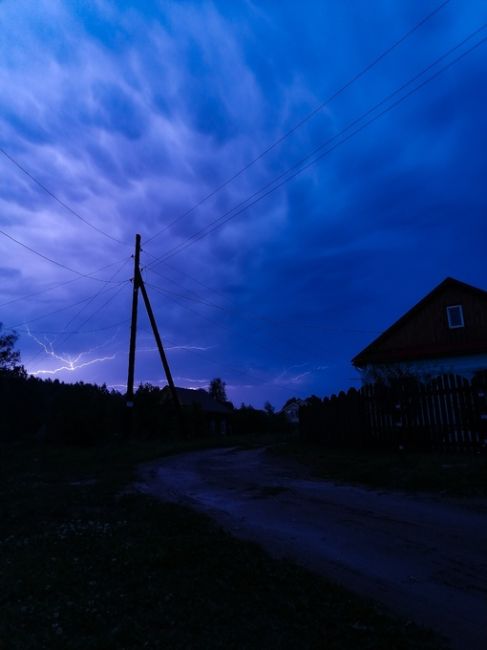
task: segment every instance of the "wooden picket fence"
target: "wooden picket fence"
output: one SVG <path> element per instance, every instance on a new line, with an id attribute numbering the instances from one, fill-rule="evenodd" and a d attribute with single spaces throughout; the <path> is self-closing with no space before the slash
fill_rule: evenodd
<path id="1" fill-rule="evenodd" d="M 300 430 L 304 438 L 333 447 L 365 447 L 463 451 L 487 451 L 487 371 L 478 375 L 471 381 L 457 375 L 445 374 L 425 383 L 413 378 L 405 378 L 386 384 L 381 382 L 362 387 L 359 391 L 352 388 L 346 393 L 342 392 L 325 399 L 312 398 L 300 409 Z"/>

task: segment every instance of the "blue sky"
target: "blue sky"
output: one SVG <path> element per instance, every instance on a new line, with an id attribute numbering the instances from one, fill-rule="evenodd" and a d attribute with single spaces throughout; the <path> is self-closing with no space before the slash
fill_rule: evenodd
<path id="1" fill-rule="evenodd" d="M 487 45 L 482 44 L 381 117 L 343 142 L 342 130 L 487 22 L 486 6 L 480 1 L 451 0 L 383 59 L 237 177 L 201 202 L 310 114 L 441 3 L 414 1 L 205 2 L 5 1 L 0 2 L 0 147 L 60 201 L 56 200 L 4 155 L 0 159 L 0 321 L 18 331 L 22 360 L 30 372 L 67 381 L 94 381 L 123 389 L 126 381 L 134 233 L 142 233 L 144 274 L 177 385 L 205 388 L 213 376 L 223 377 L 233 402 L 282 404 L 290 396 L 325 395 L 358 383 L 349 359 L 447 275 L 487 289 L 486 88 Z M 146 318 L 141 308 L 136 381 L 165 384 Z M 315 164 L 243 211 L 245 201 L 300 161 L 327 140 L 336 147 Z M 415 83 L 419 84 L 487 36 L 487 28 L 472 37 Z M 7 234 L 62 265 L 53 264 L 7 238 Z M 231 219 L 207 234 L 208 225 L 226 213 Z M 396 94 L 398 100 L 415 85 Z M 64 267 L 98 278 L 80 276 Z"/>

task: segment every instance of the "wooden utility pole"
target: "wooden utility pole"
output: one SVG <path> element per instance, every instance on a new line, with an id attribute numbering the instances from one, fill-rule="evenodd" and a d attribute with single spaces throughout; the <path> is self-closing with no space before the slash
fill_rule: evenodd
<path id="1" fill-rule="evenodd" d="M 171 394 L 177 413 L 182 434 L 186 434 L 186 429 L 182 410 L 160 336 L 155 318 L 143 280 L 140 269 L 141 235 L 137 234 L 135 240 L 134 270 L 133 285 L 131 327 L 129 353 L 128 375 L 126 396 L 127 416 L 127 430 L 129 435 L 133 432 L 134 385 L 136 340 L 137 326 L 138 294 L 140 288 L 146 309 L 154 335 L 164 370 Z"/>
<path id="2" fill-rule="evenodd" d="M 126 423 L 128 435 L 132 434 L 133 426 L 134 387 L 135 361 L 136 340 L 137 324 L 138 296 L 140 271 L 140 260 L 141 238 L 140 234 L 136 234 L 135 243 L 134 268 L 132 300 L 131 328 L 129 350 L 128 376 L 126 397 L 127 419 Z"/>

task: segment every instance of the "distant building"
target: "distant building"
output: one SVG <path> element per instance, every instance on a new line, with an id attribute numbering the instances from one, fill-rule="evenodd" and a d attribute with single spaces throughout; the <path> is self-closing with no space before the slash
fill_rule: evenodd
<path id="1" fill-rule="evenodd" d="M 281 410 L 281 413 L 284 413 L 290 423 L 295 424 L 299 424 L 299 410 L 303 403 L 303 400 L 296 398 L 290 398 L 286 403 Z"/>
<path id="2" fill-rule="evenodd" d="M 202 389 L 191 389 L 176 387 L 178 398 L 181 405 L 186 413 L 191 416 L 193 423 L 197 422 L 198 431 L 196 433 L 203 435 L 228 435 L 231 431 L 231 425 L 230 418 L 232 411 L 230 407 L 212 398 L 206 390 Z M 167 385 L 162 392 L 162 403 L 172 402 L 172 396 L 169 388 Z"/>
<path id="3" fill-rule="evenodd" d="M 372 381 L 379 376 L 399 370 L 423 378 L 427 378 L 450 372 L 470 379 L 477 372 L 487 369 L 487 291 L 472 286 L 452 278 L 447 278 L 435 288 L 357 355 L 352 360 L 353 365 L 361 370 L 364 382 Z"/>

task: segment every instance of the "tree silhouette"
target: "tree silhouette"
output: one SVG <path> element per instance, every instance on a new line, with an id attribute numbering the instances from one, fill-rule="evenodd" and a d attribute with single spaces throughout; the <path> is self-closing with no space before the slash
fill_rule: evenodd
<path id="1" fill-rule="evenodd" d="M 272 415 L 275 413 L 275 407 L 268 401 L 266 401 L 264 405 L 264 409 L 267 414 L 271 416 Z"/>
<path id="2" fill-rule="evenodd" d="M 212 398 L 219 402 L 223 403 L 227 403 L 227 398 L 225 386 L 226 386 L 225 382 L 220 378 L 214 378 L 210 383 L 209 389 L 209 393 Z"/>
<path id="3" fill-rule="evenodd" d="M 15 344 L 19 336 L 14 332 L 1 335 L 2 325 L 0 322 L 0 371 L 18 371 L 23 370 L 20 364 L 20 352 L 14 349 Z"/>

